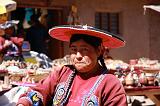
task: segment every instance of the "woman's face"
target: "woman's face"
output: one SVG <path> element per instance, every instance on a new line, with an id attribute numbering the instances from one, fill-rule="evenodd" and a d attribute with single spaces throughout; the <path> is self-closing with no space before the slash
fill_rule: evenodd
<path id="1" fill-rule="evenodd" d="M 100 53 L 99 49 L 96 50 L 95 48 L 87 43 L 83 40 L 79 40 L 77 41 L 76 41 L 72 43 L 71 42 L 70 49 L 71 61 L 72 63 L 78 71 L 82 73 L 89 72 L 95 69 L 98 63 L 97 60 L 98 56 L 99 58 Z"/>
<path id="2" fill-rule="evenodd" d="M 5 31 L 2 29 L 0 29 L 0 36 L 5 34 Z"/>
<path id="3" fill-rule="evenodd" d="M 8 15 L 7 13 L 3 14 L 0 14 L 0 24 L 2 24 L 6 22 L 7 21 Z"/>
<path id="4" fill-rule="evenodd" d="M 7 20 L 7 14 L 0 14 L 0 24 L 4 24 Z M 5 31 L 2 29 L 0 29 L 0 36 L 3 35 L 4 35 Z"/>

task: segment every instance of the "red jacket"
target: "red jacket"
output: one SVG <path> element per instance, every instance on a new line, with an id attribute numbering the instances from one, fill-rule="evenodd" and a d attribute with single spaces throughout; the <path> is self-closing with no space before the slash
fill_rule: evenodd
<path id="1" fill-rule="evenodd" d="M 126 97 L 126 95 L 123 86 L 120 82 L 114 75 L 110 74 L 102 74 L 102 70 L 100 70 L 96 72 L 98 73 L 93 73 L 85 76 L 78 73 L 76 73 L 74 77 L 70 87 L 69 87 L 71 91 L 65 104 L 63 105 L 68 106 L 85 106 L 91 104 L 95 104 L 92 106 L 127 106 Z M 35 103 L 36 101 L 41 100 L 44 106 L 48 106 L 50 102 L 48 101 L 53 100 L 54 106 L 58 106 L 58 102 L 63 98 L 62 103 L 68 97 L 64 95 L 66 90 L 65 87 L 68 86 L 70 75 L 72 76 L 73 70 L 73 69 L 67 66 L 63 66 L 65 67 L 54 69 L 54 70 L 47 78 L 39 82 L 39 83 L 36 87 L 32 87 L 29 91 L 29 93 L 26 93 L 21 96 L 18 102 L 18 104 L 22 104 L 26 106 L 32 106 L 33 102 Z M 37 97 L 37 99 L 34 98 Z"/>

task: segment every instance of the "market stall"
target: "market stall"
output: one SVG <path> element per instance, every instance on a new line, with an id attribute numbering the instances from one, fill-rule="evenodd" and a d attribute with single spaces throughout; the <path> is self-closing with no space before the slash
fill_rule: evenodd
<path id="1" fill-rule="evenodd" d="M 139 96 L 135 98 L 137 99 L 143 104 L 149 104 L 147 101 L 151 101 L 150 104 L 154 105 L 158 106 L 160 103 L 160 65 L 159 61 L 155 60 L 151 60 L 147 58 L 141 58 L 139 59 L 133 59 L 128 63 L 126 63 L 121 60 L 107 60 L 105 61 L 107 68 L 108 66 L 109 73 L 116 75 L 122 83 L 126 91 L 127 96 L 129 97 L 128 102 L 130 104 L 134 101 L 129 99 L 136 96 Z M 11 62 L 0 64 L 1 68 L 5 66 L 7 70 L 0 71 L 4 73 L 0 75 L 10 76 L 9 77 L 5 77 L 5 82 L 4 80 L 3 84 L 13 85 L 12 86 L 8 86 L 8 89 L 7 89 L 3 86 L 1 90 L 1 95 L 9 89 L 14 86 L 24 86 L 26 87 L 31 86 L 35 86 L 36 82 L 37 82 L 43 78 L 47 77 L 50 72 L 51 72 L 50 68 L 46 68 L 47 64 L 43 64 L 46 66 L 40 67 L 39 68 L 37 62 L 35 65 L 35 60 L 38 60 L 40 63 L 40 60 L 44 62 L 44 60 L 47 61 L 48 65 L 56 66 L 60 66 L 70 64 L 70 57 L 71 56 L 67 55 L 62 58 L 56 59 L 51 62 L 51 61 L 47 60 L 48 58 L 43 59 L 45 58 L 44 57 L 43 55 L 40 59 L 39 56 L 41 56 L 37 53 L 32 51 L 32 52 L 28 53 L 31 55 L 24 56 L 26 60 L 30 61 L 32 63 L 22 63 L 18 63 L 14 61 L 9 61 Z M 22 67 L 17 70 L 17 68 L 13 65 L 17 65 Z M 143 101 L 139 99 L 140 97 L 142 98 L 143 96 Z"/>
<path id="2" fill-rule="evenodd" d="M 144 95 L 145 98 L 148 98 L 152 100 L 156 106 L 159 106 L 160 104 L 160 87 L 158 86 L 148 86 L 146 87 L 140 87 L 126 88 L 125 89 L 128 96 L 140 96 Z M 143 100 L 142 102 L 144 102 Z"/>
<path id="3" fill-rule="evenodd" d="M 110 72 L 111 73 L 117 76 L 122 83 L 124 87 L 129 98 L 133 96 L 140 96 L 150 100 L 152 101 L 150 103 L 153 105 L 159 106 L 160 102 L 160 92 L 159 94 L 160 88 L 160 64 L 158 60 L 153 60 L 146 58 L 141 58 L 139 59 L 131 59 L 129 63 L 126 63 L 121 60 L 106 60 L 105 62 Z M 132 103 L 133 101 L 128 100 L 129 103 Z M 145 101 L 140 102 L 143 103 L 143 102 Z"/>
<path id="4" fill-rule="evenodd" d="M 13 60 L 3 61 L 0 65 L 0 74 L 1 72 L 0 78 L 1 76 L 0 91 L 2 91 L 8 89 L 9 89 L 14 85 L 24 85 L 28 83 L 32 83 L 32 84 L 36 83 L 42 79 L 48 76 L 49 73 L 51 72 L 52 62 L 45 54 L 40 54 L 36 52 L 32 51 L 30 51 L 28 52 L 23 54 L 24 60 L 26 61 L 21 61 L 23 62 Z"/>

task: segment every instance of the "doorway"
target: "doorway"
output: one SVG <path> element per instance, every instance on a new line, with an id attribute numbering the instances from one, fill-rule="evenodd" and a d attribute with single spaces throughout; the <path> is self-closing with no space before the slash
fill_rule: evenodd
<path id="1" fill-rule="evenodd" d="M 48 56 L 53 60 L 58 58 L 62 58 L 64 55 L 64 49 L 63 42 L 56 39 L 54 39 L 50 37 L 50 40 L 48 44 Z M 48 10 L 48 28 L 50 29 L 55 26 L 60 25 L 62 25 L 65 21 L 65 19 L 63 15 L 63 10 Z"/>
<path id="2" fill-rule="evenodd" d="M 63 25 L 66 24 L 67 18 L 66 19 L 67 15 L 67 11 L 68 13 L 67 9 L 68 11 L 67 7 L 62 7 L 64 8 L 54 9 L 47 9 L 48 14 L 47 17 L 47 28 L 48 30 L 55 26 L 59 25 Z M 64 42 L 54 39 L 49 36 L 49 40 L 47 44 L 47 54 L 46 54 L 49 58 L 53 60 L 58 58 L 62 58 L 63 57 L 65 53 L 64 52 Z M 24 8 L 20 7 L 22 8 L 18 8 L 11 14 L 11 18 L 16 20 L 20 20 L 20 25 L 18 26 L 21 30 L 23 28 L 20 28 L 24 26 L 22 26 L 23 22 L 23 21 L 25 17 L 25 8 Z M 24 37 L 25 39 L 25 30 L 23 30 Z M 37 10 L 40 8 L 36 9 L 38 8 L 34 8 L 33 9 Z M 19 13 L 20 15 L 21 13 L 20 17 L 21 16 L 19 19 Z"/>

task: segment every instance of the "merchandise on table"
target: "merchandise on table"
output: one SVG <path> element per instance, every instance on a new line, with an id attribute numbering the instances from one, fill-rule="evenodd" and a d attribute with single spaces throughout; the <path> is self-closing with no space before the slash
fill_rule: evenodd
<path id="1" fill-rule="evenodd" d="M 28 53 L 26 52 L 24 56 L 26 60 L 28 59 L 26 58 L 33 58 L 35 62 L 35 63 L 31 61 L 32 62 L 28 61 L 18 61 L 13 60 L 3 61 L 0 65 L 0 71 L 2 79 L 7 75 L 9 75 L 9 81 L 11 85 L 13 81 L 14 82 L 33 83 L 36 83 L 44 78 L 48 76 L 51 71 L 52 66 L 52 62 L 46 55 L 37 53 L 38 52 L 29 51 Z M 4 80 L 2 80 L 2 83 L 4 83 Z M 4 73 L 3 75 L 1 74 Z"/>
<path id="2" fill-rule="evenodd" d="M 130 63 L 126 63 L 121 60 L 114 60 L 108 59 L 110 60 L 105 60 L 105 63 L 109 71 L 109 73 L 111 73 L 117 76 L 124 86 L 130 87 L 134 87 L 139 86 L 139 87 L 146 86 L 160 86 L 160 64 L 158 60 L 151 60 L 147 58 L 141 58 L 137 59 L 132 59 L 128 62 Z"/>

